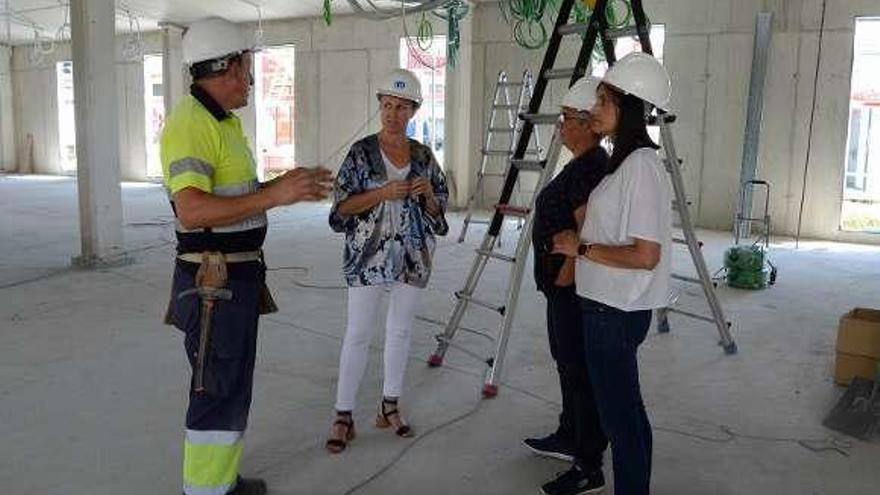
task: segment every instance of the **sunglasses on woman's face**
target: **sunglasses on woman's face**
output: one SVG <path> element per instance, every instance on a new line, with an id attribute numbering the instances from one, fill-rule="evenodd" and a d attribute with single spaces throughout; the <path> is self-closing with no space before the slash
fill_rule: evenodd
<path id="1" fill-rule="evenodd" d="M 577 112 L 570 112 L 564 111 L 560 113 L 559 120 L 560 123 L 564 123 L 567 121 L 587 121 L 591 118 L 587 111 Z"/>

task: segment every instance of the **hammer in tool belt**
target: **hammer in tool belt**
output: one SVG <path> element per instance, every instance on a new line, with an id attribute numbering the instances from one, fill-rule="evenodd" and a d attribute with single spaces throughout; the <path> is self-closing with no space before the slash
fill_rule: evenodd
<path id="1" fill-rule="evenodd" d="M 212 319 L 215 302 L 223 300 L 227 301 L 232 299 L 233 292 L 225 287 L 228 280 L 225 257 L 221 252 L 204 252 L 198 271 L 195 277 L 195 287 L 182 292 L 178 295 L 179 299 L 192 295 L 197 295 L 201 301 L 199 344 L 195 369 L 193 390 L 197 393 L 204 393 L 208 391 L 205 384 L 205 372 L 207 357 L 209 351 L 211 335 Z"/>

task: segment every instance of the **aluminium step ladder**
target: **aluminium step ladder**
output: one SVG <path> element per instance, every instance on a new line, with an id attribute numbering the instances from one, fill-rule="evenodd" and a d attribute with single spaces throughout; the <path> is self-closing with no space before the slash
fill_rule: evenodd
<path id="1" fill-rule="evenodd" d="M 637 36 L 643 52 L 652 54 L 648 23 L 640 0 L 632 0 L 631 5 L 636 26 L 610 30 L 605 12 L 609 0 L 598 0 L 587 23 L 568 23 L 576 0 L 563 0 L 557 18 L 527 112 L 520 115 L 522 130 L 518 135 L 514 152 L 510 160 L 500 198 L 462 290 L 455 293 L 457 301 L 443 333 L 437 335 L 437 348 L 427 361 L 430 367 L 441 366 L 449 347 L 461 348 L 468 355 L 477 355 L 453 342 L 468 307 L 474 305 L 493 311 L 502 317 L 494 355 L 484 359 L 488 367 L 482 389 L 483 396 L 488 398 L 496 396 L 513 321 L 530 243 L 534 204 L 537 194 L 549 180 L 562 147 L 557 126 L 545 157 L 538 159 L 526 159 L 526 151 L 536 125 L 557 125 L 558 113 L 540 113 L 541 103 L 550 80 L 568 79 L 569 86 L 585 75 L 596 42 L 600 41 L 609 66 L 615 62 L 614 39 Z M 669 173 L 675 197 L 672 207 L 679 215 L 683 238 L 674 241 L 687 246 L 697 272 L 697 278 L 674 275 L 676 279 L 700 284 L 712 313 L 710 317 L 670 307 L 657 310 L 658 328 L 661 332 L 669 331 L 668 313 L 673 312 L 716 324 L 720 337 L 720 344 L 727 354 L 735 354 L 737 349 L 704 259 L 690 216 L 680 167 L 681 161 L 676 154 L 670 124 L 676 120 L 674 115 L 659 111 L 649 123 L 660 127 L 665 166 Z M 490 259 L 510 264 L 507 293 L 502 304 L 475 297 L 476 288 Z M 495 250 L 505 219 L 510 215 L 524 220 L 513 254 L 504 254 Z M 522 171 L 539 173 L 538 183 L 528 207 L 510 205 Z M 581 47 L 576 63 L 570 68 L 554 68 L 562 38 L 573 35 L 581 37 Z"/>
<path id="2" fill-rule="evenodd" d="M 474 218 L 474 213 L 479 202 L 485 198 L 486 178 L 502 178 L 506 177 L 511 158 L 515 150 L 518 135 L 522 128 L 522 122 L 518 118 L 519 114 L 525 111 L 534 91 L 534 78 L 530 70 L 525 69 L 521 81 L 510 81 L 506 71 L 499 72 L 487 122 L 484 145 L 480 150 L 481 160 L 474 187 L 467 201 L 466 213 L 458 240 L 459 244 L 464 242 L 470 224 L 488 224 L 491 219 Z M 543 152 L 538 134 L 534 132 L 532 146 L 526 153 L 531 156 L 540 156 Z M 500 158 L 504 165 L 504 171 L 493 171 L 489 167 Z M 522 189 L 518 183 L 517 187 L 518 197 L 523 198 Z M 517 97 L 515 101 L 511 98 L 510 90 L 516 90 Z M 499 115 L 503 117 L 506 123 L 499 123 Z M 522 219 L 519 219 L 519 227 L 522 228 Z"/>

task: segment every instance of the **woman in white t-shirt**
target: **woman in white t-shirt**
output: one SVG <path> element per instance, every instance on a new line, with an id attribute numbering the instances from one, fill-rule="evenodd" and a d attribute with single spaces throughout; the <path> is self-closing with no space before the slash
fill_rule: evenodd
<path id="1" fill-rule="evenodd" d="M 576 258 L 576 283 L 584 324 L 585 354 L 601 423 L 612 447 L 615 491 L 616 495 L 644 495 L 650 492 L 652 441 L 651 428 L 641 395 L 638 372 L 637 349 L 646 337 L 653 309 L 666 306 L 669 288 L 671 245 L 671 190 L 664 166 L 656 151 L 658 147 L 647 134 L 645 112 L 648 103 L 666 111 L 670 97 L 670 81 L 661 64 L 648 54 L 631 53 L 610 68 L 599 87 L 591 121 L 594 132 L 608 136 L 613 144 L 608 174 L 590 195 L 580 236 L 571 231 L 558 234 L 554 239 L 554 251 Z"/>

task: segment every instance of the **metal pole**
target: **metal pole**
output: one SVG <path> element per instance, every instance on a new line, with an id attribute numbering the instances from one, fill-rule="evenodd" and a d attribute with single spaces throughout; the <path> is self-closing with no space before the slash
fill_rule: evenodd
<path id="1" fill-rule="evenodd" d="M 763 99 L 772 32 L 772 24 L 773 16 L 772 12 L 762 12 L 757 15 L 756 23 L 751 75 L 747 105 L 747 113 L 743 149 L 740 181 L 741 193 L 741 203 L 738 209 L 738 217 L 734 227 L 740 237 L 749 238 L 751 227 L 750 222 L 743 222 L 741 218 L 750 218 L 752 210 L 752 188 L 749 181 L 755 180 L 757 174 L 760 134 L 762 123 Z"/>

